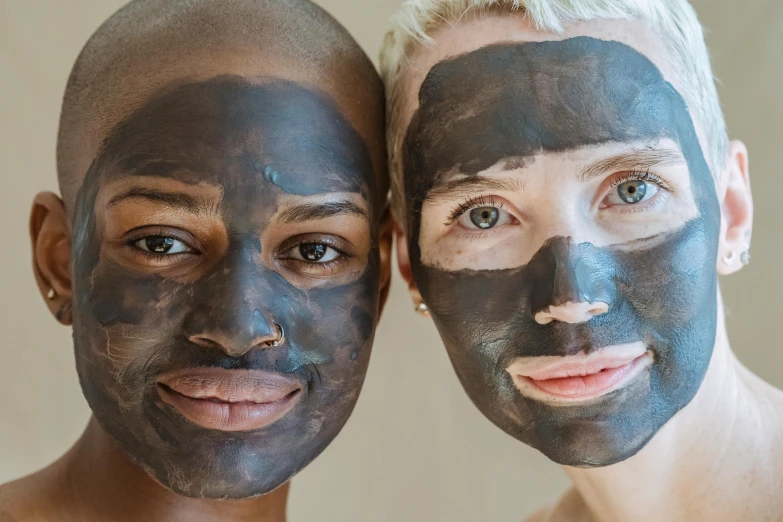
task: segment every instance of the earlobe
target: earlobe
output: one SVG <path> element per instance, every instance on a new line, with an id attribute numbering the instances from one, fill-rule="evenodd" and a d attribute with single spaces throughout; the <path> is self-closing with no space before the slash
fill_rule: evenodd
<path id="1" fill-rule="evenodd" d="M 30 216 L 29 229 L 32 245 L 34 275 L 40 291 L 50 311 L 61 324 L 70 325 L 72 321 L 71 299 L 70 256 L 71 250 L 69 221 L 63 202 L 57 195 L 48 192 L 38 194 L 34 200 Z"/>
<path id="2" fill-rule="evenodd" d="M 407 284 L 409 292 L 414 303 L 414 310 L 424 313 L 426 307 L 413 277 L 407 242 L 407 237 L 402 227 L 395 220 L 394 228 L 395 244 L 396 242 L 398 264 L 401 275 Z"/>
<path id="3" fill-rule="evenodd" d="M 724 191 L 721 207 L 721 232 L 718 265 L 718 274 L 727 275 L 737 272 L 750 261 L 750 244 L 753 220 L 753 202 L 750 184 L 749 171 L 748 150 L 741 141 L 732 141 L 730 145 L 730 153 L 725 174 Z"/>

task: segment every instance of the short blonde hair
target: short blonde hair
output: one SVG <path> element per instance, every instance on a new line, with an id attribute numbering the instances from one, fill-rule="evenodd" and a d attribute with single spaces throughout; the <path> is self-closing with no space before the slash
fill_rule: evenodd
<path id="1" fill-rule="evenodd" d="M 707 143 L 707 160 L 716 179 L 724 165 L 728 153 L 729 141 L 702 28 L 694 10 L 687 0 L 406 0 L 392 20 L 392 27 L 386 34 L 380 55 L 381 73 L 386 86 L 387 104 L 387 137 L 392 195 L 392 210 L 400 223 L 404 222 L 403 186 L 404 180 L 399 156 L 403 130 L 401 129 L 402 95 L 397 82 L 403 73 L 407 57 L 417 46 L 432 43 L 431 33 L 443 25 L 471 16 L 476 17 L 488 11 L 522 12 L 539 30 L 561 33 L 567 26 L 578 22 L 605 19 L 637 19 L 645 22 L 660 35 L 671 56 L 670 61 L 675 69 L 681 93 L 693 115 L 703 126 Z"/>

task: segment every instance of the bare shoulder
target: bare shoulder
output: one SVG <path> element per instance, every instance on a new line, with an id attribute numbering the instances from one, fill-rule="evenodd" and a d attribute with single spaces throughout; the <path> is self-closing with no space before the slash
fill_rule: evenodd
<path id="1" fill-rule="evenodd" d="M 0 485 L 0 522 L 46 522 L 55 516 L 51 509 L 55 502 L 54 494 L 47 476 L 47 469 L 6 484 Z"/>

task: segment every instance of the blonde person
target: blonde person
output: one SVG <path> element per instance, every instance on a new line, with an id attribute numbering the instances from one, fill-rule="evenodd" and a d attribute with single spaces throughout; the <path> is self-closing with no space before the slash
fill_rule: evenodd
<path id="1" fill-rule="evenodd" d="M 434 319 L 463 388 L 485 416 L 503 430 L 564 466 L 574 485 L 557 504 L 532 516 L 535 521 L 731 522 L 783 520 L 783 394 L 755 377 L 736 360 L 727 337 L 717 276 L 733 274 L 748 263 L 753 211 L 746 146 L 728 140 L 700 24 L 686 0 L 532 0 L 528 1 L 418 0 L 404 3 L 382 50 L 382 74 L 387 85 L 389 150 L 400 267 L 418 310 Z"/>

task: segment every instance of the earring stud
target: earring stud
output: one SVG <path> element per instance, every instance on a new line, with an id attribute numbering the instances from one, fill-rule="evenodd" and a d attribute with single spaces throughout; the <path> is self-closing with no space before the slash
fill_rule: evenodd
<path id="1" fill-rule="evenodd" d="M 741 255 L 741 256 L 740 260 L 744 267 L 745 266 L 749 265 L 751 260 L 751 256 L 749 250 L 749 246 Z"/>
<path id="2" fill-rule="evenodd" d="M 50 288 L 47 294 L 47 299 L 49 300 L 53 300 L 55 299 L 57 295 L 54 289 L 52 288 Z"/>
<path id="3" fill-rule="evenodd" d="M 414 310 L 421 315 L 425 316 L 429 316 L 429 309 L 427 305 L 423 302 L 419 302 L 415 307 Z"/>

